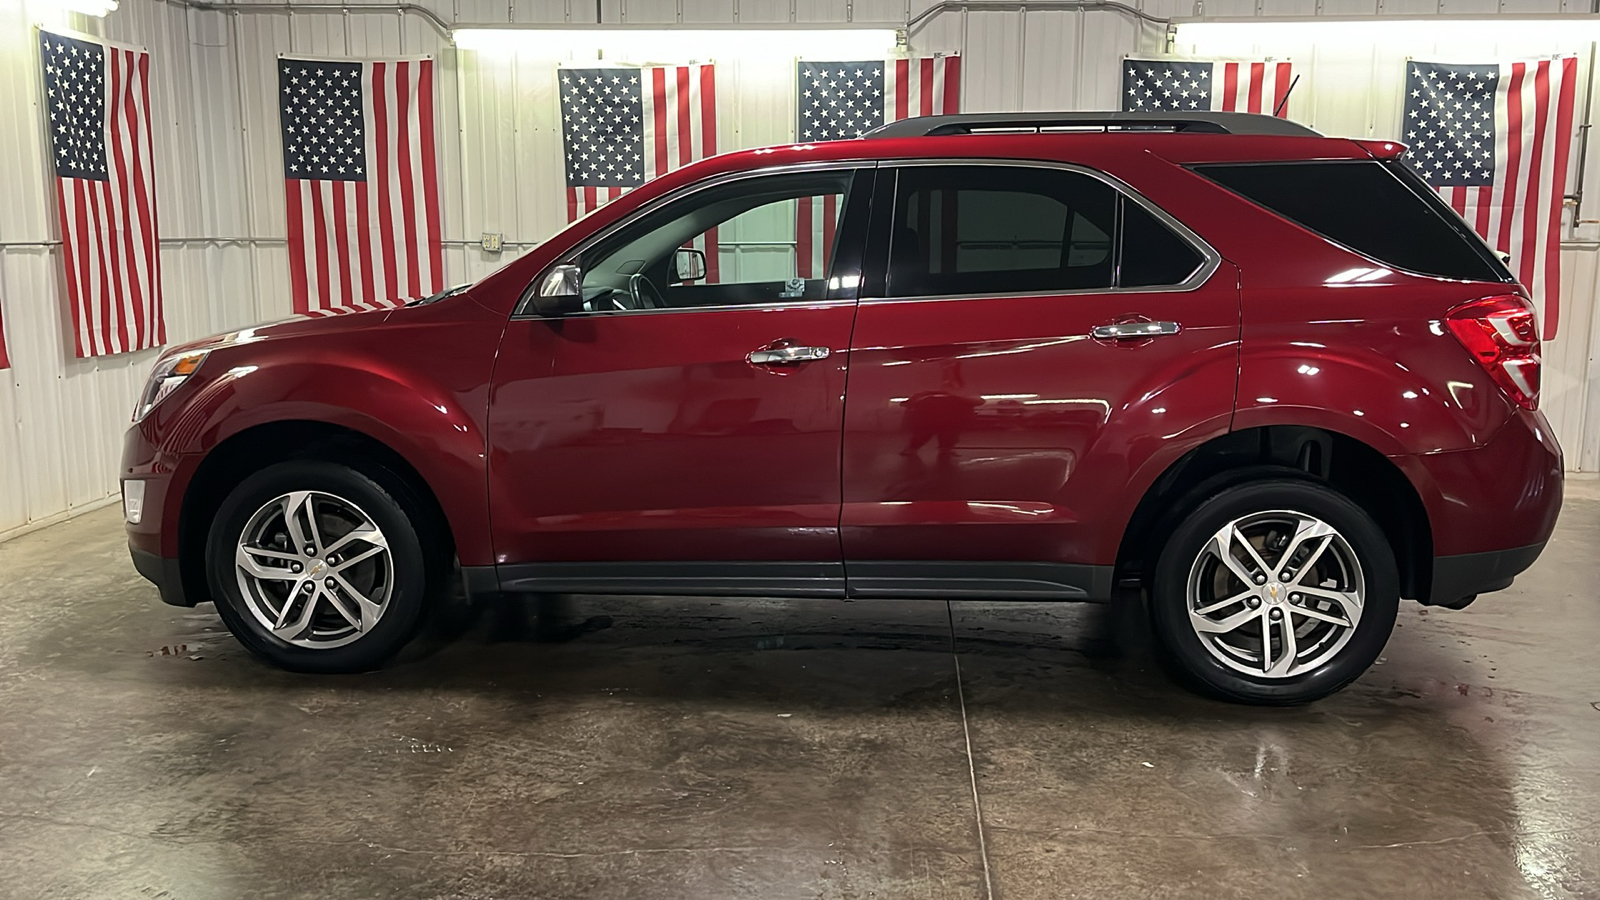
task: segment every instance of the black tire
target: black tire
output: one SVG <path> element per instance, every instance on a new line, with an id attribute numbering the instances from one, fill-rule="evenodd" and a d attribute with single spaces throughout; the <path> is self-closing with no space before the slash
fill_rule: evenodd
<path id="1" fill-rule="evenodd" d="M 1245 482 L 1218 490 L 1197 503 L 1172 532 L 1161 552 L 1150 589 L 1151 622 L 1167 664 L 1201 691 L 1229 701 L 1263 705 L 1289 705 L 1313 701 L 1339 691 L 1367 671 L 1381 653 L 1393 629 L 1399 602 L 1399 579 L 1393 551 L 1382 530 L 1369 515 L 1347 497 L 1321 483 L 1292 475 Z M 1366 593 L 1359 620 L 1347 642 L 1330 658 L 1305 671 L 1286 677 L 1253 676 L 1225 664 L 1205 645 L 1190 622 L 1189 582 L 1191 571 L 1211 537 L 1233 520 L 1277 509 L 1309 514 L 1332 526 L 1343 537 L 1361 567 Z"/>
<path id="2" fill-rule="evenodd" d="M 439 554 L 426 545 L 421 535 L 430 532 L 402 483 L 379 469 L 367 474 L 341 464 L 319 460 L 294 460 L 270 466 L 241 481 L 221 504 L 209 530 L 206 551 L 208 581 L 221 618 L 238 640 L 256 656 L 286 670 L 309 673 L 344 673 L 370 671 L 384 664 L 416 635 L 443 579 L 437 571 Z M 301 647 L 278 638 L 250 612 L 235 574 L 235 552 L 243 530 L 257 510 L 281 495 L 304 490 L 323 492 L 355 503 L 383 533 L 389 546 L 393 582 L 381 615 L 371 629 L 343 646 L 320 648 Z"/>

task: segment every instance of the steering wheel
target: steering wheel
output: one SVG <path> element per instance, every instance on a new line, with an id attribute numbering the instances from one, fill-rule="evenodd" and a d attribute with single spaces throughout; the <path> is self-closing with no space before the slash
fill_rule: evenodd
<path id="1" fill-rule="evenodd" d="M 661 309 L 666 307 L 664 298 L 659 291 L 643 273 L 635 273 L 629 277 L 628 289 L 632 302 L 632 309 Z"/>

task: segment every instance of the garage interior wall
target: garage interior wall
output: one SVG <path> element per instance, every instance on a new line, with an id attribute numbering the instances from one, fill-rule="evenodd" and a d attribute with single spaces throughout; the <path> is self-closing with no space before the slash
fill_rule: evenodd
<path id="1" fill-rule="evenodd" d="M 64 305 L 51 173 L 46 162 L 35 26 L 81 32 L 151 51 L 162 277 L 169 338 L 175 343 L 290 315 L 283 183 L 275 98 L 278 55 L 378 58 L 432 56 L 438 64 L 438 123 L 447 284 L 474 280 L 547 238 L 566 223 L 554 72 L 559 59 L 498 51 L 458 50 L 426 15 L 392 9 L 295 10 L 276 0 L 270 8 L 225 11 L 188 6 L 178 0 L 126 0 L 104 19 L 70 14 L 46 0 L 0 0 L 0 223 L 0 302 L 13 368 L 0 374 L 0 538 L 114 500 L 122 431 L 158 350 L 83 360 L 74 359 Z M 1161 51 L 1166 28 L 1127 11 L 974 5 L 940 8 L 909 32 L 912 53 L 963 52 L 963 107 L 975 111 L 1115 108 L 1123 55 Z M 929 0 L 421 0 L 445 23 L 497 24 L 606 25 L 867 25 L 896 28 L 929 10 Z M 1600 232 L 1585 224 L 1565 249 L 1562 335 L 1546 348 L 1544 403 L 1574 471 L 1600 469 L 1600 374 L 1590 360 L 1600 341 L 1600 317 L 1594 314 Z M 1555 0 L 1209 0 L 1152 0 L 1135 5 L 1148 16 L 1330 17 L 1589 12 L 1588 7 Z M 791 59 L 715 59 L 718 64 L 718 147 L 724 150 L 790 141 L 794 107 Z M 1340 104 L 1331 85 L 1372 94 L 1379 51 L 1305 49 L 1292 53 L 1298 67 L 1311 63 L 1323 88 L 1295 96 L 1297 118 L 1330 133 L 1383 137 L 1392 109 Z M 505 252 L 485 253 L 477 244 L 484 231 L 504 234 Z M 1594 185 L 1600 153 L 1590 153 L 1585 178 Z M 687 62 L 666 51 L 661 58 L 625 62 Z M 1593 50 L 1579 49 L 1585 78 Z M 1600 218 L 1600 198 L 1583 214 Z"/>

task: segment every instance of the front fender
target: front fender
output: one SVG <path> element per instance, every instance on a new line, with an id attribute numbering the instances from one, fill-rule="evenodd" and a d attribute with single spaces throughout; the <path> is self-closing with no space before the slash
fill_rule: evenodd
<path id="1" fill-rule="evenodd" d="M 223 443 L 251 429 L 275 423 L 312 422 L 344 428 L 378 441 L 398 454 L 422 477 L 446 515 L 463 565 L 492 563 L 486 492 L 486 407 L 495 347 L 504 321 L 470 314 L 465 317 L 418 316 L 408 322 L 400 309 L 388 323 L 371 329 L 215 348 L 202 370 L 211 376 L 179 406 L 154 411 L 146 434 L 154 439 L 157 463 L 173 472 L 173 485 L 163 512 L 163 533 L 176 536 L 184 493 L 205 458 Z"/>

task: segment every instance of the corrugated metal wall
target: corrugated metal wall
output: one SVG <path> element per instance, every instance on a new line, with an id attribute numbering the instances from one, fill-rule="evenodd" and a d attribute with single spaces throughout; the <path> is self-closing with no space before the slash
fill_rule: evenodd
<path id="1" fill-rule="evenodd" d="M 49 171 L 45 168 L 34 25 L 65 27 L 148 48 L 153 55 L 164 288 L 170 337 L 176 342 L 289 314 L 287 254 L 275 103 L 275 60 L 280 54 L 370 57 L 433 56 L 439 63 L 439 120 L 447 281 L 473 280 L 549 236 L 565 222 L 552 58 L 492 52 L 459 51 L 422 15 L 377 10 L 216 12 L 190 9 L 169 0 L 127 0 L 105 20 L 63 16 L 49 0 L 0 1 L 0 187 L 0 300 L 14 368 L 0 377 L 0 534 L 113 497 L 121 433 L 153 352 L 85 361 L 74 360 L 64 324 Z M 941 11 L 909 33 L 913 52 L 964 51 L 964 93 L 967 109 L 1111 108 L 1117 102 L 1119 60 L 1126 53 L 1160 50 L 1165 29 L 1119 12 L 1027 10 L 1020 4 L 1008 10 Z M 769 23 L 901 25 L 929 8 L 929 0 L 599 0 L 599 16 L 608 24 L 760 25 Z M 730 62 L 719 58 L 719 147 L 727 149 L 788 141 L 793 113 L 790 60 L 738 57 L 730 34 Z M 1566 11 L 1565 0 L 1404 0 L 1203 0 L 1151 0 L 1138 5 L 1153 15 L 1300 15 Z M 428 0 L 423 4 L 450 22 L 594 24 L 596 0 Z M 1560 371 L 1548 375 L 1553 385 L 1587 384 L 1588 339 L 1551 349 Z M 1572 249 L 1568 269 L 1574 306 L 1590 304 L 1597 275 L 1593 248 Z M 1584 400 L 1571 401 L 1558 386 L 1555 415 L 1581 430 Z M 509 249 L 498 255 L 477 249 L 481 232 L 501 232 Z M 1598 464 L 1593 435 L 1580 459 L 1587 469 Z M 1577 436 L 1562 432 L 1575 464 Z M 1580 330 L 1573 314 L 1562 341 Z M 1600 409 L 1587 417 L 1600 427 Z"/>

